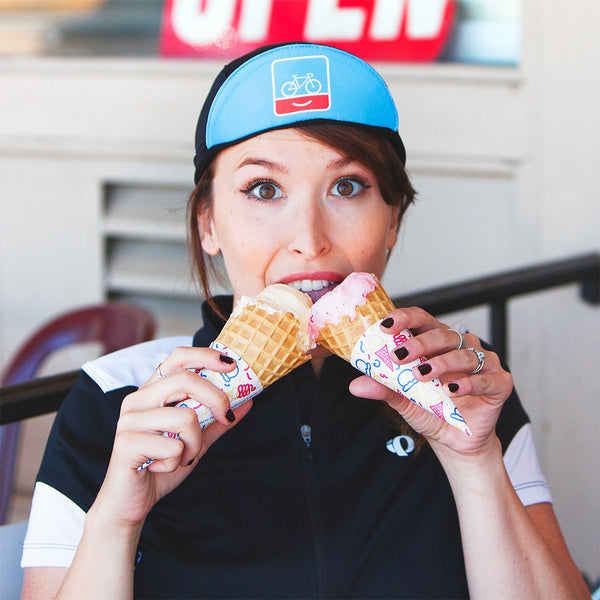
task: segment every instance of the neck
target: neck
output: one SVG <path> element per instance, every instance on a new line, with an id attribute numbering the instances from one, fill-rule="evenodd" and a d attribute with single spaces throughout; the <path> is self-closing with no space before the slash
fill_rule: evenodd
<path id="1" fill-rule="evenodd" d="M 320 357 L 322 358 L 312 358 L 311 361 L 311 365 L 315 374 L 316 377 L 320 376 L 319 375 L 324 362 L 324 357 Z"/>

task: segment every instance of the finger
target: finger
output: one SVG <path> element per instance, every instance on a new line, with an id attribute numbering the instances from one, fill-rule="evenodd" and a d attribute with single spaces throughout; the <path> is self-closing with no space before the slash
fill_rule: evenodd
<path id="1" fill-rule="evenodd" d="M 479 361 L 476 353 L 469 349 L 463 349 L 449 352 L 432 358 L 413 368 L 413 373 L 418 380 L 427 381 L 437 378 L 444 382 L 444 387 L 453 397 L 470 396 L 476 396 L 504 400 L 510 395 L 513 387 L 513 382 L 511 374 L 504 370 L 497 355 L 493 352 L 480 350 L 479 352 L 483 352 L 484 360 L 483 368 L 476 375 L 470 372 L 479 367 Z"/>
<path id="2" fill-rule="evenodd" d="M 407 308 L 400 308 L 393 311 L 382 323 L 382 330 L 389 334 L 394 334 L 399 333 L 406 329 L 410 329 L 415 334 L 441 326 L 440 322 L 424 310 L 418 307 L 409 307 Z"/>
<path id="3" fill-rule="evenodd" d="M 152 385 L 128 395 L 123 401 L 121 409 L 121 415 L 131 412 L 136 412 L 158 407 L 162 407 L 189 399 L 208 408 L 217 420 L 225 424 L 230 423 L 227 413 L 230 409 L 230 403 L 226 394 L 204 378 L 188 370 L 183 370 L 169 377 L 165 377 Z"/>
<path id="4" fill-rule="evenodd" d="M 376 381 L 366 376 L 361 376 L 351 382 L 349 388 L 351 393 L 357 396 L 377 400 L 383 400 L 392 408 L 398 412 L 409 424 L 415 430 L 428 436 L 438 436 L 444 425 L 443 421 L 400 394 L 393 391 Z"/>
<path id="5" fill-rule="evenodd" d="M 422 357 L 431 357 L 458 349 L 459 339 L 457 332 L 443 325 L 405 339 L 398 341 L 402 342 L 393 352 L 393 360 L 398 363 L 411 362 Z M 461 334 L 461 338 L 463 343 L 463 347 L 470 346 L 480 345 L 480 341 L 476 336 L 469 334 Z"/>
<path id="6" fill-rule="evenodd" d="M 167 410 L 176 416 L 176 427 L 169 427 L 169 437 L 177 437 L 183 442 L 184 446 L 183 452 L 181 456 L 181 466 L 189 466 L 196 456 L 203 454 L 204 446 L 203 433 L 196 414 L 192 409 L 178 407 L 170 409 L 156 409 L 162 412 Z M 179 417 L 179 413 L 183 413 L 183 417 Z"/>
<path id="7" fill-rule="evenodd" d="M 483 371 L 474 375 L 455 378 L 450 382 L 444 386 L 453 397 L 475 396 L 500 400 L 505 400 L 510 394 L 513 388 L 513 379 L 511 374 L 503 370 L 488 372 Z"/>
<path id="8" fill-rule="evenodd" d="M 193 435 L 199 435 L 201 429 L 195 412 L 189 408 L 185 407 L 165 407 L 161 408 L 154 408 L 142 411 L 124 413 L 117 424 L 117 432 L 144 432 L 156 434 L 168 433 L 172 437 L 178 437 L 187 438 Z"/>
<path id="9" fill-rule="evenodd" d="M 208 368 L 215 371 L 224 372 L 231 370 L 235 362 L 232 358 L 212 348 L 184 347 L 178 347 L 162 362 L 161 371 L 166 376 L 185 369 L 191 369 Z"/>
<path id="10" fill-rule="evenodd" d="M 147 468 L 154 472 L 171 472 L 175 470 L 181 465 L 184 448 L 184 444 L 182 440 L 162 436 L 151 433 L 134 431 L 125 431 L 116 436 L 113 448 L 113 457 L 120 457 L 116 464 L 125 464 L 131 469 L 137 471 L 140 464 L 143 464 L 152 457 L 153 461 Z"/>
<path id="11" fill-rule="evenodd" d="M 152 409 L 145 411 L 125 414 L 119 421 L 115 441 L 115 449 L 125 447 L 127 451 L 127 463 L 138 470 L 139 465 L 152 461 L 145 467 L 154 472 L 171 472 L 179 466 L 186 467 L 192 466 L 195 460 L 202 456 L 213 442 L 247 414 L 253 402 L 249 401 L 236 409 L 234 422 L 226 425 L 216 422 L 202 431 L 195 412 L 188 408 L 169 407 Z M 160 461 L 161 465 L 150 467 Z"/>
<path id="12" fill-rule="evenodd" d="M 226 372 L 235 368 L 235 360 L 214 349 L 210 348 L 186 347 L 182 346 L 174 349 L 157 367 L 150 378 L 140 387 L 143 388 L 160 380 L 168 377 L 182 370 L 195 370 L 206 368 L 219 372 Z"/>
<path id="13" fill-rule="evenodd" d="M 418 380 L 425 381 L 442 377 L 448 374 L 465 374 L 470 375 L 481 366 L 480 371 L 485 370 L 489 372 L 501 369 L 498 357 L 495 353 L 477 349 L 477 354 L 474 349 L 466 348 L 459 350 L 455 350 L 429 358 L 413 369 L 415 376 Z M 482 364 L 480 363 L 479 354 L 482 358 Z"/>

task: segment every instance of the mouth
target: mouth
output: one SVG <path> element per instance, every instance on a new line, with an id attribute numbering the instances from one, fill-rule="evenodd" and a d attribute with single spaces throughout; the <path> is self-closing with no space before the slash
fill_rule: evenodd
<path id="1" fill-rule="evenodd" d="M 336 287 L 341 281 L 321 280 L 301 279 L 303 280 L 296 280 L 287 282 L 287 284 L 303 292 L 308 295 L 313 303 Z"/>

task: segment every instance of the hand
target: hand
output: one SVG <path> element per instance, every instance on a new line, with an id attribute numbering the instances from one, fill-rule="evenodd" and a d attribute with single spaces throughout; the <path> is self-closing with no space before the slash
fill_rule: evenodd
<path id="1" fill-rule="evenodd" d="M 466 348 L 471 347 L 481 350 L 481 342 L 476 336 L 465 333 L 463 349 L 457 350 L 459 337 L 445 325 L 421 309 L 414 307 L 396 310 L 389 315 L 393 322 L 389 328 L 382 327 L 382 331 L 392 335 L 408 328 L 415 335 L 402 345 L 400 352 L 391 358 L 396 362 L 403 365 L 422 357 L 427 359 L 420 371 L 416 366 L 413 370 L 416 380 L 427 381 L 439 377 L 447 394 L 451 397 L 470 428 L 472 435 L 468 436 L 412 402 L 366 376 L 354 380 L 349 388 L 351 392 L 359 396 L 383 400 L 400 413 L 414 430 L 424 435 L 435 449 L 439 444 L 453 451 L 466 455 L 483 452 L 496 440 L 495 426 L 503 404 L 509 396 L 513 387 L 512 376 L 503 369 L 496 353 L 484 350 L 485 360 L 483 368 L 476 374 L 470 373 L 478 367 L 479 362 L 475 352 Z"/>
<path id="2" fill-rule="evenodd" d="M 92 509 L 93 513 L 120 525 L 135 527 L 142 523 L 154 504 L 181 483 L 190 473 L 197 461 L 218 438 L 249 411 L 253 402 L 247 402 L 234 411 L 230 410 L 230 401 L 224 393 L 192 370 L 206 368 L 220 372 L 227 372 L 235 368 L 235 364 L 224 361 L 218 351 L 212 349 L 180 347 L 176 349 L 162 362 L 158 371 L 136 391 L 123 400 L 112 453 L 106 477 Z M 171 405 L 190 397 L 208 407 L 217 421 L 201 431 L 196 414 L 190 409 Z M 139 472 L 138 467 L 150 458 L 157 460 Z M 179 438 L 163 436 L 163 432 L 178 434 Z"/>

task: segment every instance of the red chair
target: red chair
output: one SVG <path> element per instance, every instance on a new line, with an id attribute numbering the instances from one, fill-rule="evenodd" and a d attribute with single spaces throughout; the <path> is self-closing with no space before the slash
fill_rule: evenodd
<path id="1" fill-rule="evenodd" d="M 98 342 L 102 348 L 102 355 L 122 348 L 153 339 L 155 328 L 154 318 L 148 311 L 140 307 L 120 302 L 109 302 L 104 304 L 91 306 L 63 314 L 44 325 L 28 339 L 7 366 L 2 377 L 2 384 L 7 385 L 25 382 L 35 377 L 45 359 L 56 350 L 75 344 L 86 342 Z M 8 511 L 12 490 L 20 423 L 11 423 L 0 428 L 0 525 L 5 523 Z"/>

